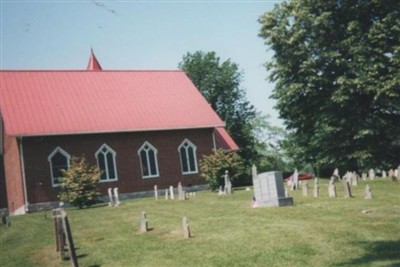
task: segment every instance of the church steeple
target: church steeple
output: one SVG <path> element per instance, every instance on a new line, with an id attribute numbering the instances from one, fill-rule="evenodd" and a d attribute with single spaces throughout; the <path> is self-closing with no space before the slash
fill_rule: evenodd
<path id="1" fill-rule="evenodd" d="M 87 68 L 88 71 L 101 71 L 102 69 L 102 68 L 97 59 L 95 55 L 94 54 L 93 49 L 91 49 L 91 52 Z"/>

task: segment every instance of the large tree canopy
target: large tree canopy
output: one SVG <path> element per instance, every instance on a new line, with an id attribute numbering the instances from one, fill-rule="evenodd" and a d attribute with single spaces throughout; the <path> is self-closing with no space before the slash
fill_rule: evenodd
<path id="1" fill-rule="evenodd" d="M 272 98 L 277 99 L 277 107 L 288 128 L 293 134 L 291 138 L 297 151 L 304 160 L 322 165 L 341 166 L 355 170 L 359 168 L 398 166 L 400 158 L 400 4 L 398 0 L 293 0 L 288 3 L 284 2 L 276 6 L 273 11 L 264 14 L 259 20 L 262 25 L 260 35 L 274 53 L 272 60 L 265 65 L 271 71 L 270 80 L 276 84 Z"/>
<path id="2" fill-rule="evenodd" d="M 255 109 L 247 100 L 244 90 L 240 86 L 242 79 L 242 74 L 239 70 L 238 65 L 228 60 L 221 63 L 215 52 L 209 52 L 195 51 L 197 52 L 185 54 L 182 61 L 179 65 L 179 68 L 185 71 L 195 85 L 226 124 L 226 128 L 240 148 L 239 154 L 244 160 L 247 165 L 254 163 L 258 159 L 255 147 L 256 141 L 253 134 L 251 121 L 255 116 Z"/>

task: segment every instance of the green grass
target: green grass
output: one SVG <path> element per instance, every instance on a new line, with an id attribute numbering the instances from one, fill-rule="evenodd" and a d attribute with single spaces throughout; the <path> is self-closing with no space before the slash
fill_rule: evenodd
<path id="1" fill-rule="evenodd" d="M 252 191 L 238 190 L 233 195 L 220 197 L 215 193 L 198 191 L 197 196 L 185 201 L 144 198 L 123 201 L 121 206 L 113 208 L 104 206 L 81 210 L 75 209 L 67 209 L 80 266 L 259 266 L 400 266 L 400 183 L 394 183 L 389 180 L 368 181 L 372 188 L 374 196 L 373 200 L 365 200 L 363 194 L 366 182 L 352 188 L 353 198 L 343 199 L 342 187 L 338 183 L 338 198 L 333 199 L 327 198 L 327 180 L 320 180 L 321 197 L 316 199 L 311 196 L 303 197 L 301 191 L 291 191 L 296 206 L 250 209 Z M 56 253 L 51 215 L 42 212 L 10 218 L 11 228 L 0 227 L 1 254 L 0 259 L 1 266 L 71 266 L 68 261 L 61 262 Z M 143 234 L 139 232 L 140 215 L 142 211 L 146 211 L 151 231 Z M 184 239 L 181 224 L 183 215 L 188 217 L 191 230 L 194 237 L 190 239 Z M 371 213 L 363 214 L 361 210 L 369 210 Z"/>

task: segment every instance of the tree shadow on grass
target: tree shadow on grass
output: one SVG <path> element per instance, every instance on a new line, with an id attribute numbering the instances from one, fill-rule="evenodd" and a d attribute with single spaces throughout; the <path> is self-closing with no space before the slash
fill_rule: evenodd
<path id="1" fill-rule="evenodd" d="M 386 241 L 364 242 L 357 242 L 356 245 L 364 248 L 365 252 L 363 256 L 341 263 L 334 265 L 335 266 L 355 266 L 362 265 L 371 264 L 375 262 L 389 262 L 384 266 L 393 267 L 400 266 L 400 240 L 395 241 Z"/>

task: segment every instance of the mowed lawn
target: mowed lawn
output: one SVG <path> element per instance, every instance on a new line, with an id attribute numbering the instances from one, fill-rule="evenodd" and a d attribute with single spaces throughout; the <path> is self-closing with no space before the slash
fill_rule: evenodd
<path id="1" fill-rule="evenodd" d="M 337 184 L 338 198 L 328 198 L 328 180 L 320 179 L 321 198 L 315 199 L 311 194 L 307 197 L 302 196 L 301 190 L 288 192 L 294 197 L 295 207 L 251 208 L 252 191 L 236 190 L 233 195 L 221 196 L 208 191 L 198 192 L 196 196 L 185 201 L 146 198 L 126 200 L 118 207 L 101 206 L 88 209 L 67 209 L 80 266 L 247 266 L 400 266 L 400 183 L 395 183 L 388 179 L 362 182 L 356 187 L 352 187 L 353 198 L 344 200 L 342 183 Z M 0 227 L 1 252 L 0 259 L 1 266 L 71 266 L 69 261 L 60 261 L 55 246 L 53 224 L 50 213 L 39 212 L 26 215 L 11 217 L 11 228 Z M 146 211 L 151 231 L 144 233 L 139 232 L 141 211 Z M 182 228 L 182 216 L 187 216 L 193 236 L 189 239 L 184 239 Z M 371 186 L 374 196 L 373 200 L 365 200 L 363 194 L 367 182 Z M 313 181 L 308 182 L 312 190 Z"/>

